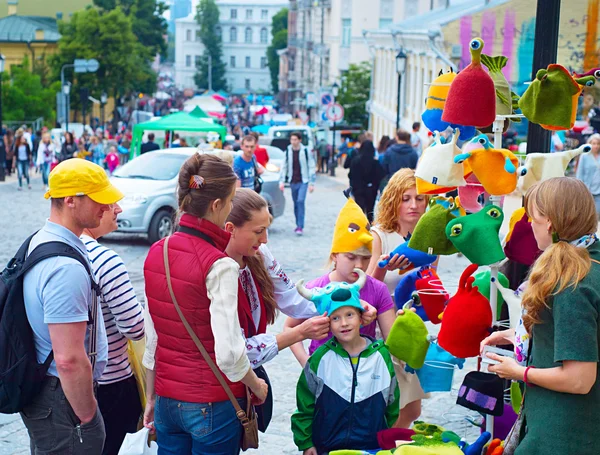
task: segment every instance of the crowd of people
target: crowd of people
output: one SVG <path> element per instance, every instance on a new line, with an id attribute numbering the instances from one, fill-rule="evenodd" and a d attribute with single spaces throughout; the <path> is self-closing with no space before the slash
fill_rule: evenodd
<path id="1" fill-rule="evenodd" d="M 156 434 L 160 454 L 238 454 L 244 444 L 247 420 L 257 413 L 260 430 L 267 428 L 272 414 L 273 390 L 264 366 L 288 346 L 303 368 L 296 390 L 297 408 L 289 421 L 297 448 L 306 455 L 319 455 L 342 449 L 372 450 L 379 447 L 378 433 L 391 428 L 408 429 L 421 414 L 423 400 L 428 398 L 417 375 L 390 353 L 384 341 L 402 310 L 393 299 L 395 289 L 412 264 L 404 257 L 390 254 L 408 239 L 428 207 L 429 196 L 418 194 L 414 170 L 424 145 L 416 123 L 411 133 L 399 129 L 394 140 L 383 136 L 376 147 L 370 132 L 359 137 L 357 150 L 346 154 L 351 195 L 332 229 L 328 272 L 311 282 L 294 284 L 267 246 L 271 217 L 266 200 L 260 194 L 261 178 L 269 158 L 254 134 L 240 137 L 241 153 L 230 163 L 212 153 L 196 153 L 185 162 L 178 175 L 179 226 L 174 234 L 152 245 L 144 262 L 146 306 L 140 304 L 122 258 L 97 240 L 115 230 L 123 194 L 109 182 L 109 155 L 126 146 L 127 137 L 115 138 L 114 145 L 99 132 L 76 139 L 68 132 L 59 147 L 45 131 L 36 138 L 19 129 L 11 141 L 11 165 L 28 184 L 31 162 L 42 172 L 51 216 L 25 247 L 30 255 L 43 243 L 60 242 L 73 248 L 76 257 L 58 253 L 39 262 L 23 277 L 23 302 L 32 331 L 37 360 L 48 367 L 39 392 L 20 410 L 31 439 L 32 453 L 117 454 L 126 434 L 136 432 L 142 414 L 143 425 Z M 498 364 L 488 368 L 503 378 L 526 383 L 527 396 L 522 409 L 527 422 L 515 454 L 595 454 L 596 407 L 600 404 L 598 373 L 600 345 L 600 245 L 597 238 L 600 135 L 591 136 L 592 153 L 580 158 L 576 178 L 556 178 L 534 185 L 525 196 L 525 207 L 540 254 L 519 290 L 523 297 L 523 314 L 518 329 L 492 333 L 481 345 L 504 345 L 529 337 L 528 364 L 489 353 Z M 318 143 L 316 156 L 302 144 L 302 133 L 292 133 L 280 174 L 280 188 L 291 187 L 297 236 L 304 234 L 306 193 L 313 192 L 318 170 L 325 173 L 332 152 L 325 142 Z M 128 343 L 145 338 L 145 408 L 143 408 L 128 354 Z M 281 311 L 287 316 L 283 332 L 276 334 L 267 330 Z M 150 134 L 142 153 L 159 149 Z M 562 430 L 565 424 L 580 429 L 576 439 Z"/>

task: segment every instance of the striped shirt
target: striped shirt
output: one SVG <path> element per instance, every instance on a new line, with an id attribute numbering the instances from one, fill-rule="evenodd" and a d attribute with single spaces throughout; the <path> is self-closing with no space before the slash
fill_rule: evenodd
<path id="1" fill-rule="evenodd" d="M 82 235 L 81 239 L 85 245 L 97 281 L 101 287 L 102 299 L 101 304 L 108 342 L 108 362 L 103 374 L 99 380 L 99 384 L 109 384 L 118 382 L 130 377 L 132 373 L 128 357 L 127 346 L 128 339 L 139 340 L 144 337 L 144 318 L 141 304 L 138 301 L 126 268 L 120 256 L 112 250 L 103 246 L 89 236 Z"/>

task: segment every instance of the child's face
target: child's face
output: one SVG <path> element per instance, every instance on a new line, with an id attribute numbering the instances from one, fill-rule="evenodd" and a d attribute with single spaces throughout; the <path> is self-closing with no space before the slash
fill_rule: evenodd
<path id="1" fill-rule="evenodd" d="M 330 329 L 332 333 L 340 343 L 349 342 L 360 336 L 360 331 L 361 316 L 359 310 L 353 307 L 347 306 L 346 307 L 342 307 L 333 312 L 330 316 Z"/>
<path id="2" fill-rule="evenodd" d="M 367 256 L 356 255 L 351 253 L 333 253 L 333 260 L 335 264 L 335 269 L 343 280 L 349 283 L 354 283 L 358 278 L 358 274 L 353 271 L 357 268 L 365 272 L 369 264 L 371 257 Z"/>

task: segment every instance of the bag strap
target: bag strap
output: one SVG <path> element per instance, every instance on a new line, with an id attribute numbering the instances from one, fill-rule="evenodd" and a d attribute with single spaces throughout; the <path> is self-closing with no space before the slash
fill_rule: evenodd
<path id="1" fill-rule="evenodd" d="M 187 227 L 188 226 L 179 226 L 177 230 L 180 232 L 184 233 L 201 238 L 202 239 L 211 244 L 211 245 L 216 247 L 214 240 L 207 235 L 195 229 Z"/>
<path id="2" fill-rule="evenodd" d="M 164 264 L 168 287 L 171 298 L 176 310 L 188 333 L 194 342 L 196 346 L 223 388 L 235 409 L 237 418 L 244 424 L 249 420 L 245 411 L 240 406 L 220 371 L 189 324 L 187 320 L 183 314 L 175 296 L 172 285 L 168 255 L 168 247 L 169 237 L 166 237 L 163 246 L 163 252 Z M 249 394 L 248 389 L 246 394 Z"/>
<path id="3" fill-rule="evenodd" d="M 590 260 L 595 263 L 600 264 L 600 261 L 599 261 L 592 259 Z"/>

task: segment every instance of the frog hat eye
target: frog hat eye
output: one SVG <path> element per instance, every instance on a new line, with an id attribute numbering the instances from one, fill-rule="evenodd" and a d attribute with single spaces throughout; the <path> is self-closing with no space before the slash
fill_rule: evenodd
<path id="1" fill-rule="evenodd" d="M 458 223 L 451 227 L 450 236 L 454 237 L 458 236 L 462 233 L 463 229 L 463 228 L 462 224 Z"/>

